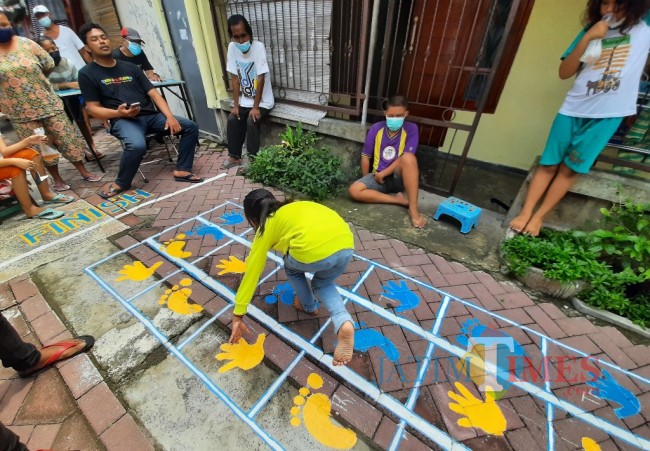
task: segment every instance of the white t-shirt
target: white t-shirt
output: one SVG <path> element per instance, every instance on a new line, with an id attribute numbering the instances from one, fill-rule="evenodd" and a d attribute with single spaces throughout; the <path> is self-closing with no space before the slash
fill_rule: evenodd
<path id="1" fill-rule="evenodd" d="M 240 93 L 239 100 L 240 106 L 252 108 L 257 90 L 257 77 L 262 74 L 266 74 L 264 84 L 261 100 L 259 106 L 263 108 L 270 109 L 274 107 L 274 100 L 266 52 L 264 44 L 255 40 L 246 54 L 242 53 L 232 41 L 229 45 L 227 55 L 227 71 L 239 77 Z"/>
<path id="2" fill-rule="evenodd" d="M 647 59 L 650 46 L 650 26 L 643 20 L 634 26 L 625 34 L 621 34 L 620 29 L 610 29 L 602 42 L 602 53 L 597 63 L 585 65 L 578 73 L 572 88 L 568 93 L 559 112 L 567 116 L 589 118 L 600 118 L 623 117 L 633 115 L 638 112 L 636 107 L 640 78 Z M 565 53 L 563 58 L 570 54 L 584 34 L 584 29 Z"/>
<path id="3" fill-rule="evenodd" d="M 60 25 L 59 26 L 59 36 L 54 40 L 60 52 L 61 56 L 67 59 L 79 70 L 83 68 L 86 64 L 78 51 L 84 47 L 83 43 L 80 39 L 70 28 Z"/>

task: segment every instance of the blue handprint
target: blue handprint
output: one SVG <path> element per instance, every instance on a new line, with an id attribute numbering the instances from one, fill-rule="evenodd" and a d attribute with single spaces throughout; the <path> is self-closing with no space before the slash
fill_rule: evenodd
<path id="1" fill-rule="evenodd" d="M 219 228 L 212 226 L 205 225 L 187 232 L 187 235 L 194 235 L 203 237 L 209 235 L 213 237 L 217 242 L 224 237 L 224 234 Z"/>
<path id="2" fill-rule="evenodd" d="M 265 297 L 265 302 L 269 304 L 274 304 L 278 302 L 278 300 L 284 304 L 289 305 L 293 305 L 294 297 L 294 291 L 289 283 L 278 284 L 272 291 L 272 294 Z"/>
<path id="3" fill-rule="evenodd" d="M 593 372 L 588 372 L 589 378 L 586 383 L 595 389 L 593 393 L 594 395 L 611 402 L 617 403 L 621 406 L 614 411 L 619 418 L 625 418 L 636 414 L 640 412 L 640 402 L 629 390 L 618 383 L 610 374 L 607 370 L 602 370 L 600 377 L 596 376 Z"/>
<path id="4" fill-rule="evenodd" d="M 358 324 L 355 324 L 354 343 L 354 349 L 358 351 L 364 352 L 374 347 L 379 347 L 385 354 L 389 360 L 395 363 L 399 362 L 400 355 L 399 351 L 391 341 L 379 332 L 373 329 L 358 329 L 366 325 L 362 321 Z"/>
<path id="5" fill-rule="evenodd" d="M 398 285 L 395 281 L 390 281 L 382 287 L 384 291 L 383 295 L 392 300 L 397 301 L 401 304 L 395 308 L 395 312 L 402 312 L 416 308 L 420 303 L 419 297 L 413 292 L 409 288 L 404 280 L 401 280 Z"/>
<path id="6" fill-rule="evenodd" d="M 244 220 L 243 213 L 240 209 L 239 211 L 233 211 L 226 213 L 219 217 L 219 218 L 223 220 L 223 225 L 228 226 L 236 225 L 242 223 Z"/>

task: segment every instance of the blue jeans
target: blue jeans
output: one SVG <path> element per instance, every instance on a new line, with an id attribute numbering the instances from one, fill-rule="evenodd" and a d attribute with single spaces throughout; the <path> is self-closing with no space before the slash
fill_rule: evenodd
<path id="1" fill-rule="evenodd" d="M 166 119 L 164 115 L 160 113 L 145 115 L 140 115 L 130 119 L 123 118 L 112 122 L 110 133 L 122 141 L 124 149 L 121 159 L 118 175 L 115 182 L 121 189 L 128 189 L 147 151 L 145 135 L 153 133 L 164 135 L 169 134 L 169 130 L 164 130 Z M 194 122 L 184 118 L 175 116 L 181 126 L 179 152 L 176 167 L 177 171 L 192 171 L 195 149 L 198 143 L 199 133 L 198 125 Z"/>
<path id="2" fill-rule="evenodd" d="M 342 297 L 338 292 L 334 283 L 339 276 L 343 274 L 352 258 L 353 252 L 352 248 L 339 251 L 328 257 L 319 261 L 308 264 L 301 263 L 288 254 L 284 258 L 284 267 L 290 283 L 297 295 L 305 311 L 312 312 L 318 308 L 317 298 L 330 313 L 334 327 L 335 333 L 347 321 L 353 322 L 351 316 L 345 308 Z M 307 272 L 314 274 L 310 287 L 305 274 Z"/>

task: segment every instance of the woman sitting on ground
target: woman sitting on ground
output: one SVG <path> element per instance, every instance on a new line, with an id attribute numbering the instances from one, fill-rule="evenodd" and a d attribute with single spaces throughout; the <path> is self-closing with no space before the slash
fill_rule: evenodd
<path id="1" fill-rule="evenodd" d="M 47 176 L 39 153 L 28 146 L 47 142 L 47 137 L 43 135 L 33 135 L 8 147 L 0 137 L 0 199 L 7 198 L 13 192 L 27 217 L 34 219 L 55 219 L 65 216 L 63 212 L 47 207 L 48 205 L 65 204 L 74 201 L 74 197 L 52 193 L 46 180 Z M 26 173 L 27 169 L 31 172 L 46 207 L 45 208 L 35 204 L 30 196 Z"/>

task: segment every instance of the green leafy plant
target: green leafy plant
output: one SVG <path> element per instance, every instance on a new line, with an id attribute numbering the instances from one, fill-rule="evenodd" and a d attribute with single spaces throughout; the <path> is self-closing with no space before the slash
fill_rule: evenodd
<path id="1" fill-rule="evenodd" d="M 650 204 L 625 203 L 615 205 L 610 209 L 602 209 L 601 229 L 592 232 L 544 230 L 537 239 L 518 234 L 503 244 L 502 251 L 510 271 L 520 277 L 532 267 L 541 268 L 547 278 L 564 282 L 582 280 L 590 284 L 577 297 L 596 307 L 608 310 L 625 317 L 644 327 L 650 323 L 650 215 Z"/>
<path id="2" fill-rule="evenodd" d="M 251 180 L 257 182 L 278 187 L 292 193 L 301 194 L 311 199 L 320 200 L 335 196 L 339 191 L 346 179 L 341 167 L 342 162 L 340 158 L 333 156 L 327 149 L 315 147 L 319 138 L 313 132 L 303 130 L 300 122 L 295 129 L 287 126 L 286 131 L 280 135 L 281 144 L 267 147 L 262 149 L 251 163 L 247 175 Z"/>

